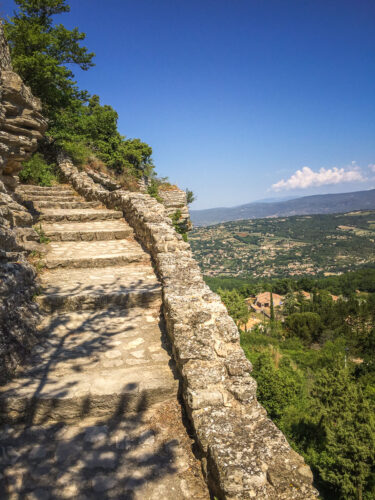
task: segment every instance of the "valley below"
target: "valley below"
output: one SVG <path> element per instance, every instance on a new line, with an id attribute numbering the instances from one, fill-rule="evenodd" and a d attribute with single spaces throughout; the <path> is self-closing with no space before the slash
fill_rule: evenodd
<path id="1" fill-rule="evenodd" d="M 255 219 L 228 222 L 205 227 L 196 227 L 190 234 L 190 242 L 195 256 L 201 267 L 203 274 L 207 276 L 226 276 L 246 278 L 268 278 L 297 277 L 305 275 L 327 276 L 361 268 L 375 263 L 375 210 L 368 210 L 343 213 Z"/>

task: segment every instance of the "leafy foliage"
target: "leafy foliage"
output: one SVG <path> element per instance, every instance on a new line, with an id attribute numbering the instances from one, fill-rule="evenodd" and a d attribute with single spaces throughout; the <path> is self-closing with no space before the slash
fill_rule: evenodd
<path id="1" fill-rule="evenodd" d="M 364 268 L 334 276 L 322 277 L 304 276 L 300 278 L 282 278 L 265 280 L 265 279 L 242 278 L 221 276 L 215 277 L 205 276 L 206 283 L 216 292 L 219 288 L 226 289 L 237 289 L 244 297 L 264 291 L 272 291 L 279 294 L 294 298 L 293 301 L 298 305 L 298 297 L 290 292 L 299 291 L 315 292 L 314 290 L 327 291 L 336 295 L 350 296 L 356 289 L 365 292 L 375 293 L 375 268 L 366 267 Z"/>
<path id="2" fill-rule="evenodd" d="M 152 148 L 139 139 L 126 139 L 117 130 L 118 115 L 111 106 L 101 105 L 99 97 L 95 95 L 90 97 L 87 91 L 79 89 L 75 81 L 71 65 L 75 65 L 85 71 L 92 67 L 94 54 L 81 44 L 86 35 L 75 28 L 69 30 L 61 24 L 54 24 L 55 15 L 69 12 L 70 8 L 66 0 L 14 0 L 19 9 L 5 26 L 6 35 L 10 45 L 12 60 L 14 67 L 35 95 L 41 99 L 43 106 L 43 113 L 49 118 L 49 127 L 46 140 L 40 146 L 40 152 L 49 160 L 55 160 L 57 153 L 62 150 L 68 153 L 77 165 L 82 165 L 91 159 L 96 157 L 102 161 L 116 174 L 122 174 L 139 178 L 143 175 L 153 175 Z"/>
<path id="3" fill-rule="evenodd" d="M 196 200 L 196 198 L 195 194 L 191 190 L 187 188 L 186 191 L 187 203 L 188 205 L 192 203 Z"/>
<path id="4" fill-rule="evenodd" d="M 186 225 L 184 221 L 181 221 L 181 217 L 182 215 L 181 210 L 178 209 L 170 216 L 174 227 L 177 233 L 182 235 L 184 242 L 188 240 L 187 234 L 187 230 Z"/>
<path id="5" fill-rule="evenodd" d="M 19 177 L 22 182 L 26 184 L 37 184 L 43 186 L 50 186 L 56 179 L 54 172 L 54 165 L 48 164 L 46 162 L 41 154 L 37 153 L 30 158 L 27 162 L 24 162 L 24 166 L 23 170 L 19 173 Z"/>
<path id="6" fill-rule="evenodd" d="M 159 195 L 159 185 L 156 179 L 152 178 L 150 181 L 150 182 L 147 189 L 147 193 L 161 203 L 162 201 L 161 197 Z"/>
<path id="7" fill-rule="evenodd" d="M 70 8 L 64 0 L 14 0 L 19 9 L 14 17 L 5 24 L 5 32 L 10 45 L 13 67 L 31 88 L 34 95 L 40 98 L 50 119 L 54 120 L 60 110 L 70 106 L 72 101 L 85 99 L 86 93 L 79 90 L 73 79 L 73 72 L 65 65 L 75 63 L 83 70 L 88 70 L 93 64 L 92 60 L 95 54 L 88 52 L 86 48 L 79 45 L 85 38 L 85 34 L 80 32 L 76 28 L 69 30 L 62 25 L 53 25 L 53 15 L 69 12 Z"/>
<path id="8" fill-rule="evenodd" d="M 279 329 L 266 329 L 267 335 L 256 329 L 241 335 L 241 343 L 246 355 L 253 362 L 253 374 L 258 384 L 257 396 L 271 417 L 288 438 L 293 447 L 303 455 L 314 471 L 318 487 L 323 498 L 328 500 L 371 500 L 375 494 L 375 370 L 374 356 L 375 348 L 375 294 L 366 291 L 371 286 L 365 278 L 366 272 L 362 270 L 333 278 L 340 279 L 340 283 L 354 285 L 364 291 L 334 301 L 326 290 L 318 288 L 318 283 L 337 287 L 337 282 L 330 279 L 314 281 L 314 294 L 308 301 L 297 293 L 289 292 L 290 306 L 283 309 L 284 323 L 279 324 Z M 236 294 L 239 302 L 244 296 L 239 290 L 226 290 L 224 294 Z M 228 308 L 234 319 L 236 311 Z M 298 288 L 298 280 L 290 288 Z M 245 288 L 241 279 L 239 286 Z"/>
<path id="9" fill-rule="evenodd" d="M 238 324 L 246 324 L 249 317 L 249 313 L 248 308 L 242 297 L 237 290 L 225 290 L 219 289 L 218 292 L 230 315 L 234 320 Z"/>
<path id="10" fill-rule="evenodd" d="M 286 318 L 285 326 L 288 336 L 294 336 L 300 338 L 305 344 L 310 345 L 314 341 L 318 339 L 322 327 L 321 324 L 321 319 L 318 313 L 312 312 L 297 312 L 292 314 Z"/>

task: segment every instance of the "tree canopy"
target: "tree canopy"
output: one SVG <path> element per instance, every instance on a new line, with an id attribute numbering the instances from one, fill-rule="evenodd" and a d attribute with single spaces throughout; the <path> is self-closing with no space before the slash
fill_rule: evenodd
<path id="1" fill-rule="evenodd" d="M 5 23 L 5 31 L 10 47 L 13 66 L 35 95 L 42 100 L 44 114 L 49 118 L 49 127 L 46 141 L 39 147 L 49 164 L 59 150 L 65 150 L 77 164 L 83 164 L 93 157 L 102 162 L 116 173 L 136 177 L 153 174 L 152 147 L 139 139 L 128 139 L 121 135 L 117 128 L 118 115 L 110 105 L 101 105 L 99 95 L 90 96 L 86 90 L 79 89 L 74 79 L 73 66 L 85 71 L 93 66 L 94 53 L 81 44 L 85 39 L 85 35 L 76 28 L 70 30 L 61 24 L 54 24 L 55 16 L 69 12 L 70 8 L 66 0 L 15 0 L 18 9 L 10 20 Z M 45 165 L 39 158 L 28 172 L 38 174 L 37 165 Z M 36 174 L 34 181 L 38 181 L 41 176 Z"/>

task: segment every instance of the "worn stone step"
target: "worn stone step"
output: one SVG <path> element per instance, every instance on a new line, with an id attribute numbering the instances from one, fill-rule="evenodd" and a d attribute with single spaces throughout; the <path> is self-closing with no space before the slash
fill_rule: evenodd
<path id="1" fill-rule="evenodd" d="M 48 269 L 65 268 L 97 268 L 111 266 L 121 266 L 121 265 L 139 262 L 150 263 L 150 257 L 136 241 L 123 239 L 119 240 L 95 241 L 91 242 L 84 241 L 74 242 L 53 242 L 48 245 L 48 252 L 43 260 L 44 264 Z"/>
<path id="2" fill-rule="evenodd" d="M 23 196 L 32 198 L 36 196 L 41 197 L 48 199 L 57 196 L 63 197 L 67 196 L 71 196 L 75 194 L 75 192 L 71 189 L 60 189 L 58 190 L 49 191 L 35 190 L 31 190 L 25 191 L 21 190 L 17 190 L 17 193 L 23 195 Z"/>
<path id="3" fill-rule="evenodd" d="M 160 401 L 176 392 L 176 386 L 171 373 L 159 366 L 168 363 L 169 357 L 160 341 L 160 330 L 158 326 L 158 312 L 150 309 L 145 317 L 143 310 L 134 309 L 129 312 L 114 309 L 98 313 L 73 313 L 49 318 L 44 326 L 48 336 L 42 347 L 35 348 L 30 368 L 15 381 L 0 391 L 5 417 L 11 419 L 23 417 L 32 411 L 33 422 L 62 419 L 66 421 L 82 417 L 82 407 L 85 406 L 85 416 L 101 417 L 114 414 L 120 403 L 124 405 L 124 411 L 133 411 Z M 142 371 L 133 369 L 142 365 Z"/>
<path id="4" fill-rule="evenodd" d="M 119 220 L 109 221 L 102 221 L 63 223 L 50 224 L 44 223 L 41 226 L 46 236 L 52 241 L 91 241 L 95 240 L 100 241 L 106 240 L 123 239 L 133 235 L 133 230 L 125 221 Z"/>
<path id="5" fill-rule="evenodd" d="M 101 202 L 94 201 L 88 202 L 75 198 L 75 200 L 64 201 L 58 200 L 54 200 L 54 199 L 50 201 L 44 200 L 33 201 L 34 207 L 37 209 L 50 209 L 54 208 L 61 209 L 83 209 L 98 208 L 102 206 Z"/>
<path id="6" fill-rule="evenodd" d="M 161 287 L 150 265 L 142 264 L 131 264 L 121 267 L 109 267 L 93 269 L 70 269 L 46 270 L 40 277 L 43 293 L 35 299 L 45 311 L 50 312 L 57 310 L 73 311 L 80 310 L 94 310 L 119 305 L 125 308 L 129 308 L 137 306 L 144 307 L 150 307 L 161 302 Z"/>
<path id="7" fill-rule="evenodd" d="M 70 202 L 74 202 L 81 201 L 82 199 L 78 194 L 70 193 L 72 194 L 60 195 L 28 195 L 30 194 L 24 195 L 26 194 L 21 193 L 21 199 L 29 203 L 31 202 L 33 203 L 41 201 L 53 201 Z M 20 193 L 17 194 L 20 195 Z"/>
<path id="8" fill-rule="evenodd" d="M 72 222 L 77 221 L 82 222 L 111 220 L 120 219 L 124 216 L 121 211 L 109 210 L 90 209 L 82 210 L 78 209 L 74 210 L 64 209 L 47 209 L 43 210 L 39 218 L 40 221 L 51 222 Z"/>
<path id="9" fill-rule="evenodd" d="M 22 184 L 18 186 L 17 187 L 17 191 L 30 192 L 38 192 L 42 193 L 55 192 L 59 192 L 63 190 L 68 191 L 73 191 L 72 187 L 71 186 L 66 184 L 62 184 L 51 186 L 40 186 L 34 185 Z"/>
<path id="10" fill-rule="evenodd" d="M 160 329 L 159 309 L 152 308 L 145 313 L 144 309 L 134 308 L 130 310 L 116 308 L 103 311 L 70 312 L 49 317 L 43 323 L 41 333 L 45 338 L 44 342 L 33 350 L 31 361 L 17 379 L 0 388 L 0 412 L 5 420 L 21 420 L 27 417 L 32 419 L 33 424 L 54 420 L 74 421 L 84 417 L 101 418 L 114 415 L 119 409 L 123 414 L 143 410 L 177 395 L 177 382 L 169 366 L 170 358 L 168 353 L 164 330 Z"/>
<path id="11" fill-rule="evenodd" d="M 23 423 L 4 425 L 1 429 L 1 455 L 0 464 L 2 499 L 52 500 L 56 499 L 105 500 L 209 500 L 210 496 L 200 471 L 201 465 L 193 453 L 193 440 L 187 436 L 178 402 L 174 400 L 168 400 L 141 411 L 117 416 L 116 409 L 113 415 L 97 420 L 89 417 L 76 419 L 72 422 L 52 421 L 38 425 Z"/>

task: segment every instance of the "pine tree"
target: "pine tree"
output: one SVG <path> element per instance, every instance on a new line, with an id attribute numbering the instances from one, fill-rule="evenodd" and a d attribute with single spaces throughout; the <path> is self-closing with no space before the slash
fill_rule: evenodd
<path id="1" fill-rule="evenodd" d="M 271 290 L 270 295 L 270 317 L 271 325 L 275 322 L 274 305 L 273 298 L 273 294 Z"/>
<path id="2" fill-rule="evenodd" d="M 336 368 L 332 370 L 323 369 L 317 378 L 311 393 L 313 400 L 309 413 L 312 420 L 316 422 L 316 428 L 315 443 L 310 443 L 310 459 L 322 478 L 334 494 L 335 498 L 349 500 L 361 500 L 366 498 L 370 499 L 375 492 L 375 419 L 369 403 L 364 397 L 360 386 L 351 379 L 347 369 L 343 368 Z"/>
<path id="3" fill-rule="evenodd" d="M 88 70 L 93 64 L 92 60 L 95 54 L 88 52 L 87 48 L 79 45 L 85 38 L 85 34 L 78 31 L 78 27 L 71 30 L 66 29 L 62 24 L 53 25 L 53 16 L 67 12 L 71 9 L 65 0 L 14 0 L 19 9 L 12 18 L 5 24 L 5 32 L 10 46 L 13 66 L 15 70 L 31 89 L 34 95 L 41 98 L 44 107 L 44 111 L 52 121 L 60 110 L 73 105 L 74 101 L 86 101 L 87 93 L 79 90 L 73 80 L 74 74 L 66 65 L 76 64 L 83 70 Z"/>

